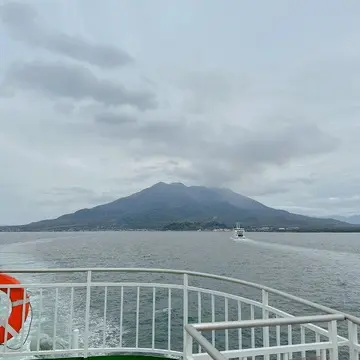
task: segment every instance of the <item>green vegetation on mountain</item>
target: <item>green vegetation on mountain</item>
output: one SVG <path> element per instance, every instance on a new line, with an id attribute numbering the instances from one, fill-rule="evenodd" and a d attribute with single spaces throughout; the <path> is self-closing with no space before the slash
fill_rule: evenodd
<path id="1" fill-rule="evenodd" d="M 166 225 L 162 228 L 162 230 L 169 231 L 184 231 L 205 230 L 225 229 L 229 228 L 228 226 L 223 223 L 220 223 L 216 221 L 204 222 L 205 223 L 199 222 L 195 222 L 186 221 L 182 222 L 173 222 Z"/>
<path id="2" fill-rule="evenodd" d="M 228 189 L 218 188 L 209 188 L 201 186 L 192 186 L 188 187 L 180 183 L 167 184 L 159 183 L 134 194 L 117 200 L 107 204 L 101 205 L 88 209 L 82 209 L 73 213 L 61 216 L 56 219 L 40 221 L 21 226 L 1 228 L 5 230 L 22 231 L 61 231 L 94 230 L 144 229 L 161 230 L 190 230 L 224 228 L 230 228 L 238 221 L 247 228 L 255 228 L 268 227 L 272 229 L 281 227 L 315 231 L 321 229 L 351 229 L 352 225 L 337 220 L 309 217 L 290 213 L 286 211 L 270 208 L 250 198 L 234 192 Z"/>

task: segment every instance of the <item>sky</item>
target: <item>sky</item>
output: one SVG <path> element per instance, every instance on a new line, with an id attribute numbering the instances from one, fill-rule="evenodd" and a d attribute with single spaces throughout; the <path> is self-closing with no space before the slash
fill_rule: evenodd
<path id="1" fill-rule="evenodd" d="M 319 216 L 360 214 L 360 208 L 360 55 L 360 1 L 325 0 L 282 1 L 196 0 L 29 0 L 21 2 L 1 0 L 0 9 L 0 224 L 19 224 L 54 217 L 86 207 L 90 207 L 123 197 L 161 181 L 229 188 L 271 206 L 302 214 Z"/>

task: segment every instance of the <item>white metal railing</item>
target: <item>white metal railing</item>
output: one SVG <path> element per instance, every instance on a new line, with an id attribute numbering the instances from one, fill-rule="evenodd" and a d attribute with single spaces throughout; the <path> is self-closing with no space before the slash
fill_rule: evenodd
<path id="1" fill-rule="evenodd" d="M 224 322 L 186 325 L 185 328 L 187 332 L 186 346 L 186 358 L 190 360 L 194 358 L 192 351 L 192 343 L 194 339 L 205 348 L 206 352 L 215 360 L 224 360 L 237 357 L 242 358 L 253 356 L 262 356 L 267 357 L 272 354 L 279 355 L 284 355 L 284 359 L 289 359 L 294 352 L 310 351 L 315 349 L 320 351 L 322 359 L 326 358 L 325 350 L 329 350 L 331 354 L 331 360 L 338 359 L 338 346 L 337 321 L 346 319 L 343 314 L 331 314 L 329 315 L 308 316 L 277 319 L 256 320 L 244 321 Z M 314 323 L 321 322 L 327 322 L 329 326 L 329 341 L 325 342 L 302 343 L 295 345 L 279 345 L 271 347 L 232 350 L 221 353 L 209 342 L 203 337 L 199 331 L 234 329 L 254 328 L 259 327 L 266 328 L 272 326 L 290 325 L 299 324 L 309 324 L 310 322 Z M 206 354 L 202 354 L 203 356 L 196 356 L 196 359 L 207 358 Z"/>
<path id="2" fill-rule="evenodd" d="M 45 356 L 78 356 L 87 357 L 100 354 L 131 353 L 161 354 L 200 360 L 211 357 L 218 360 L 225 358 L 255 359 L 260 357 L 266 360 L 287 360 L 297 357 L 317 356 L 324 360 L 329 353 L 331 360 L 337 360 L 339 353 L 353 360 L 359 360 L 358 326 L 360 322 L 358 318 L 265 286 L 223 276 L 181 270 L 134 268 L 76 269 L 1 270 L 18 278 L 30 296 L 31 312 L 18 336 L 0 345 L 0 357 L 11 357 L 18 354 L 25 356 L 40 355 Z M 4 289 L 19 288 L 19 285 L 0 285 Z M 312 314 L 302 317 L 304 311 Z"/>

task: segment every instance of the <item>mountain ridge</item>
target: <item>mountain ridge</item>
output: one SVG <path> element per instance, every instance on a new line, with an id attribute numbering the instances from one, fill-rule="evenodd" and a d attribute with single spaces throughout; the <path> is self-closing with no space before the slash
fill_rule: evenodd
<path id="1" fill-rule="evenodd" d="M 360 225 L 360 215 L 340 216 L 342 215 L 332 215 L 330 217 L 336 220 L 342 221 L 355 225 Z"/>
<path id="2" fill-rule="evenodd" d="M 20 231 L 38 231 L 116 229 L 148 229 L 161 230 L 166 229 L 169 224 L 184 223 L 196 223 L 203 224 L 216 222 L 227 227 L 232 227 L 237 220 L 247 227 L 259 227 L 263 226 L 282 227 L 323 228 L 352 227 L 347 223 L 332 219 L 324 219 L 295 214 L 282 210 L 271 208 L 251 198 L 235 192 L 229 189 L 199 186 L 187 186 L 181 183 L 169 183 L 160 182 L 156 184 L 125 197 L 120 198 L 108 203 L 89 208 L 80 209 L 72 213 L 62 215 L 57 218 L 38 221 L 19 226 Z"/>

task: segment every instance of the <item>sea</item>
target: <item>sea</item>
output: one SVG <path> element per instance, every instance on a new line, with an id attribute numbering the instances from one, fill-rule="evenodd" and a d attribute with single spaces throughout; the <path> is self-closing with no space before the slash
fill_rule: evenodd
<path id="1" fill-rule="evenodd" d="M 229 232 L 125 232 L 0 233 L 0 270 L 22 269 L 131 267 L 162 268 L 197 271 L 236 278 L 265 285 L 360 317 L 360 233 L 267 233 L 263 232 L 247 233 L 247 240 L 240 242 L 231 241 Z M 106 329 L 102 328 L 101 320 L 94 320 L 90 346 L 99 346 L 99 339 L 109 342 L 108 346 L 115 346 L 110 342 L 119 336 L 119 313 L 117 307 L 115 312 L 109 316 Z M 161 333 L 161 322 L 164 326 L 168 323 L 166 292 L 157 294 L 157 321 L 160 337 L 155 340 L 166 347 L 167 335 Z M 123 327 L 123 341 L 132 347 L 134 338 L 134 323 L 124 318 Z M 145 329 L 140 335 L 140 341 L 149 342 L 148 330 L 151 323 L 148 312 L 144 311 L 139 319 Z M 43 322 L 42 331 L 51 335 L 53 319 L 44 312 L 38 320 Z M 59 295 L 60 313 L 58 321 L 66 313 L 70 297 Z M 94 293 L 95 299 L 91 301 L 95 312 L 101 308 L 95 304 L 103 304 L 104 295 L 100 290 Z M 38 275 L 19 274 L 19 279 L 24 282 L 39 281 Z M 109 292 L 108 312 L 113 299 L 114 309 L 119 303 L 118 295 Z M 251 296 L 254 290 L 237 290 L 233 284 L 231 289 L 243 296 Z M 154 281 L 141 274 L 131 276 L 131 281 Z M 144 304 L 151 303 L 151 293 L 143 292 L 140 299 Z M 125 302 L 129 308 L 136 303 L 136 292 Z M 297 310 L 300 314 L 303 309 L 288 302 L 286 310 Z M 179 343 L 183 333 L 173 334 L 171 341 Z M 210 300 L 203 299 L 203 311 Z M 174 322 L 182 313 L 172 314 Z M 197 313 L 195 309 L 192 318 L 196 323 Z M 116 280 L 116 274 L 110 274 L 110 280 Z M 155 280 L 165 280 L 159 274 Z M 176 302 L 177 296 L 174 292 L 172 300 Z M 128 312 L 134 315 L 134 308 Z M 208 311 L 204 316 L 211 316 Z M 33 306 L 36 306 L 36 295 Z M 64 329 L 67 323 L 65 318 Z"/>

